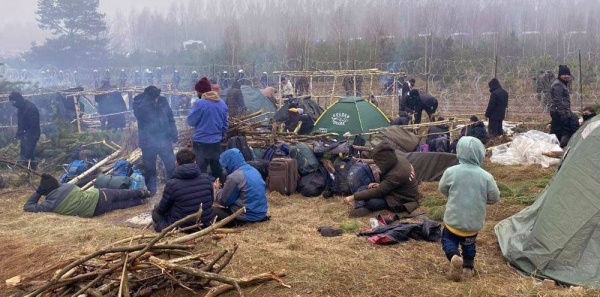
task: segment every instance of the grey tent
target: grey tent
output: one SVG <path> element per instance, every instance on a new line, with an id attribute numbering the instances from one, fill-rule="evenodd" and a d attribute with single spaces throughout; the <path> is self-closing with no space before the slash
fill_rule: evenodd
<path id="1" fill-rule="evenodd" d="M 275 106 L 264 96 L 260 90 L 251 86 L 245 85 L 241 85 L 240 89 L 244 97 L 244 102 L 246 105 L 248 113 L 253 113 L 262 110 L 266 115 L 261 117 L 255 118 L 254 121 L 259 121 L 268 120 L 273 117 L 276 110 Z M 225 101 L 229 89 L 225 90 L 220 93 L 221 100 Z"/>
<path id="2" fill-rule="evenodd" d="M 600 128 L 600 117 L 597 116 L 581 127 L 569 142 L 561 163 L 546 187 L 533 204 L 513 216 L 502 221 L 494 227 L 502 253 L 512 265 L 526 273 L 540 277 L 553 279 L 562 283 L 586 286 L 600 289 L 600 206 Z"/>

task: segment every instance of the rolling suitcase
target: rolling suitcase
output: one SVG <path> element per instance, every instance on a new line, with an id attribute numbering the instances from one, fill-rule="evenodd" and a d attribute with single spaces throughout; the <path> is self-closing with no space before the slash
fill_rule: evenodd
<path id="1" fill-rule="evenodd" d="M 276 191 L 282 194 L 287 195 L 291 195 L 296 191 L 298 175 L 297 164 L 297 160 L 289 158 L 275 158 L 269 163 L 268 172 L 268 190 L 272 191 Z"/>

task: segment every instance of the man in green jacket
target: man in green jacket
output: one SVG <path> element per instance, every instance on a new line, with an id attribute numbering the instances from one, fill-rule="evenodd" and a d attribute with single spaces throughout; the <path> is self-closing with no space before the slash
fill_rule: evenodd
<path id="1" fill-rule="evenodd" d="M 367 190 L 358 192 L 345 198 L 344 202 L 354 207 L 349 214 L 352 217 L 359 217 L 368 215 L 372 212 L 382 210 L 389 210 L 393 212 L 403 212 L 410 213 L 416 209 L 419 205 L 420 194 L 418 188 L 418 183 L 415 172 L 413 167 L 405 157 L 396 155 L 394 150 L 388 143 L 384 142 L 374 148 L 373 153 L 373 159 L 375 163 L 381 171 L 381 182 L 368 184 Z"/>
<path id="2" fill-rule="evenodd" d="M 84 191 L 75 185 L 69 184 L 60 184 L 57 179 L 48 174 L 42 174 L 41 181 L 39 186 L 35 193 L 32 194 L 24 205 L 24 211 L 33 212 L 52 212 L 64 215 L 78 216 L 83 217 L 94 217 L 111 211 L 117 209 L 123 209 L 139 205 L 145 202 L 145 198 L 150 196 L 149 190 L 143 189 L 130 190 L 128 189 L 101 189 L 91 188 Z M 38 203 L 39 199 L 43 196 L 47 197 L 43 202 Z"/>

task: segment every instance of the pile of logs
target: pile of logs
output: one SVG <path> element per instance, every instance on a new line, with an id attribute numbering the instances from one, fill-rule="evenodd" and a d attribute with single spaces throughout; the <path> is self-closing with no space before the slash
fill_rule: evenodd
<path id="1" fill-rule="evenodd" d="M 230 263 L 237 249 L 237 244 L 216 254 L 199 251 L 199 240 L 210 238 L 217 239 L 224 234 L 237 232 L 233 230 L 221 228 L 246 210 L 241 209 L 229 217 L 203 230 L 181 236 L 181 230 L 175 229 L 184 222 L 190 220 L 197 221 L 201 215 L 201 207 L 198 212 L 174 223 L 155 236 L 142 234 L 118 241 L 78 259 L 70 259 L 43 271 L 32 273 L 26 276 L 17 276 L 5 281 L 7 285 L 28 292 L 26 296 L 36 296 L 43 294 L 54 296 L 78 296 L 83 293 L 92 296 L 151 296 L 157 292 L 179 287 L 194 294 L 201 290 L 207 291 L 206 296 L 217 296 L 235 289 L 243 297 L 242 288 L 273 280 L 288 288 L 279 278 L 285 276 L 285 270 L 265 273 L 243 278 L 234 278 L 218 274 Z M 37 280 L 37 276 L 45 274 L 59 268 L 49 280 Z"/>

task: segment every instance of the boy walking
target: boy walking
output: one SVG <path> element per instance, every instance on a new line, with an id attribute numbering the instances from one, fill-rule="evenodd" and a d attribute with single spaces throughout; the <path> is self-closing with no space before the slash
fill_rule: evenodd
<path id="1" fill-rule="evenodd" d="M 486 204 L 495 204 L 499 199 L 499 190 L 492 175 L 481 167 L 485 154 L 484 145 L 476 138 L 468 136 L 462 136 L 458 142 L 457 147 L 457 156 L 459 160 L 459 165 L 448 168 L 444 173 L 439 183 L 439 191 L 448 197 L 444 218 L 445 226 L 442 233 L 442 247 L 447 258 L 450 262 L 448 277 L 454 281 L 461 281 L 463 277 L 468 278 L 473 276 L 476 251 L 476 238 L 479 230 L 483 227 L 486 215 Z M 459 245 L 462 250 L 462 257 L 459 251 Z"/>

